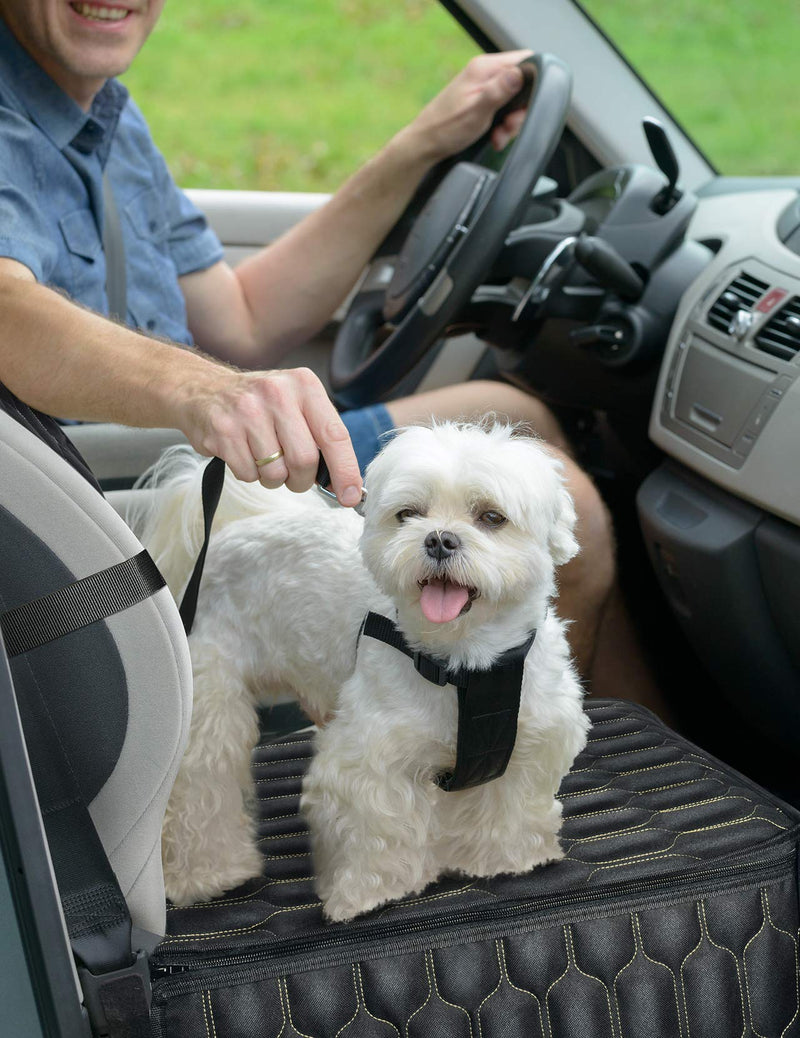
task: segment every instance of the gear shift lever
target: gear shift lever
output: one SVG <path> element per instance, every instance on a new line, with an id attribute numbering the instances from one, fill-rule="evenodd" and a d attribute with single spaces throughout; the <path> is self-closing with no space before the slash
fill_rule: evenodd
<path id="1" fill-rule="evenodd" d="M 651 202 L 651 209 L 659 215 L 663 215 L 673 208 L 680 198 L 682 193 L 676 189 L 679 172 L 678 160 L 663 126 L 656 118 L 646 117 L 643 121 L 643 128 L 652 154 L 656 164 L 667 178 L 668 183 L 661 191 L 657 193 Z"/>

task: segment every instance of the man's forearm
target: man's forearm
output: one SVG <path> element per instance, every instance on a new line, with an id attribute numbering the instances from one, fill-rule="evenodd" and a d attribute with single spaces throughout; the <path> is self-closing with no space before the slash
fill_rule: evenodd
<path id="1" fill-rule="evenodd" d="M 426 172 L 441 160 L 462 150 L 489 128 L 495 112 L 522 84 L 522 74 L 516 66 L 527 51 L 482 56 L 472 61 L 419 115 L 346 183 L 329 202 L 261 252 L 239 265 L 234 272 L 224 266 L 181 279 L 194 340 L 209 352 L 246 365 L 275 364 L 294 346 L 308 339 L 324 325 L 344 299 L 375 250 L 402 213 Z M 493 143 L 500 147 L 518 127 L 522 112 L 507 116 L 503 125 L 492 132 Z"/>
<path id="2" fill-rule="evenodd" d="M 328 202 L 262 252 L 240 264 L 235 271 L 253 321 L 255 341 L 262 344 L 270 357 L 276 359 L 317 332 L 330 318 L 355 283 L 370 257 L 404 210 L 431 163 L 415 154 L 400 135 L 353 175 Z"/>
<path id="3" fill-rule="evenodd" d="M 22 265 L 0 259 L 0 312 L 4 313 L 6 333 L 0 337 L 0 380 L 26 404 L 53 415 L 147 427 L 167 427 L 181 430 L 194 448 L 207 456 L 221 456 L 238 478 L 301 491 L 311 487 L 321 450 L 331 474 L 333 487 L 342 504 L 354 505 L 361 499 L 361 478 L 349 435 L 318 378 L 306 369 L 242 372 L 190 350 L 142 336 L 81 307 L 34 281 Z M 279 446 L 281 453 L 271 464 L 260 466 L 256 460 L 273 454 Z"/>
<path id="4" fill-rule="evenodd" d="M 207 381 L 215 364 L 172 345 L 147 338 L 80 307 L 58 293 L 29 280 L 17 278 L 0 278 L 0 307 L 4 315 L 5 332 L 0 338 L 0 380 L 24 402 L 51 415 L 92 421 L 101 420 L 145 427 L 174 426 L 182 382 L 192 378 Z"/>

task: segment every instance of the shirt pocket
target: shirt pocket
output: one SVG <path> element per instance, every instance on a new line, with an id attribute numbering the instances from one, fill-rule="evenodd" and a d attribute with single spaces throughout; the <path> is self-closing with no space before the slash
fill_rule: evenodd
<path id="1" fill-rule="evenodd" d="M 190 342 L 186 318 L 185 302 L 181 292 L 176 268 L 171 253 L 171 227 L 161 193 L 154 187 L 146 187 L 124 205 L 124 222 L 129 232 L 126 248 L 126 262 L 128 274 L 128 307 L 135 326 L 150 334 L 163 335 L 181 342 Z"/>
<path id="2" fill-rule="evenodd" d="M 162 205 L 159 193 L 155 187 L 148 187 L 137 194 L 125 205 L 125 213 L 133 229 L 138 237 L 159 246 L 164 245 L 169 237 L 170 226 Z"/>
<path id="3" fill-rule="evenodd" d="M 101 302 L 105 275 L 105 265 L 102 261 L 102 245 L 93 214 L 89 209 L 80 209 L 69 212 L 60 218 L 59 225 L 65 244 L 68 270 L 57 271 L 54 281 L 66 289 L 70 295 L 86 305 L 96 309 Z"/>

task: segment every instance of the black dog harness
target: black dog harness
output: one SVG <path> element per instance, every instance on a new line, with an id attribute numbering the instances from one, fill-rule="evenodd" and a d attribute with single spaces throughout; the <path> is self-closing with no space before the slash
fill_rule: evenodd
<path id="1" fill-rule="evenodd" d="M 514 747 L 516 737 L 524 661 L 535 639 L 535 630 L 524 643 L 504 652 L 487 671 L 459 668 L 451 670 L 446 662 L 411 649 L 403 635 L 389 619 L 370 611 L 362 624 L 361 633 L 392 646 L 411 658 L 418 673 L 424 678 L 439 686 L 450 684 L 457 686 L 458 704 L 458 729 L 455 768 L 436 777 L 436 783 L 445 791 L 461 790 L 485 783 L 504 774 Z"/>
<path id="2" fill-rule="evenodd" d="M 480 785 L 504 774 L 515 745 L 524 661 L 535 639 L 536 631 L 523 643 L 503 653 L 488 670 L 481 671 L 462 668 L 451 670 L 446 662 L 410 649 L 404 637 L 391 621 L 379 614 L 368 612 L 360 632 L 394 647 L 410 657 L 421 676 L 439 686 L 456 684 L 458 696 L 458 728 L 455 765 L 453 770 L 437 776 L 436 782 L 444 791 L 454 791 Z M 214 514 L 222 491 L 225 467 L 220 458 L 213 458 L 206 467 L 202 481 L 202 499 L 204 515 L 204 540 L 180 606 L 180 612 L 187 635 L 192 630 L 201 578 Z M 321 486 L 326 482 L 324 464 L 321 460 L 318 481 Z"/>

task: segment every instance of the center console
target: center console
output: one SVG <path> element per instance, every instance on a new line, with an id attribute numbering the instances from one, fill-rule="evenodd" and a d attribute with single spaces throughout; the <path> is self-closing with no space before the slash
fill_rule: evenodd
<path id="1" fill-rule="evenodd" d="M 650 437 L 669 454 L 713 482 L 791 522 L 800 524 L 800 479 L 793 478 L 800 439 L 800 258 L 775 235 L 780 216 L 795 195 L 775 190 L 738 198 L 736 206 L 726 197 L 709 199 L 701 208 L 691 231 L 718 246 L 717 256 L 683 298 L 666 352 L 650 424 Z"/>
<path id="2" fill-rule="evenodd" d="M 794 191 L 774 190 L 703 199 L 689 230 L 690 237 L 709 246 L 717 254 L 682 298 L 665 353 L 650 420 L 650 436 L 669 458 L 644 481 L 637 498 L 640 521 L 648 552 L 663 590 L 690 643 L 728 697 L 738 702 L 739 714 L 775 742 L 800 753 L 800 361 L 800 257 L 780 235 L 781 216 L 798 202 Z"/>

